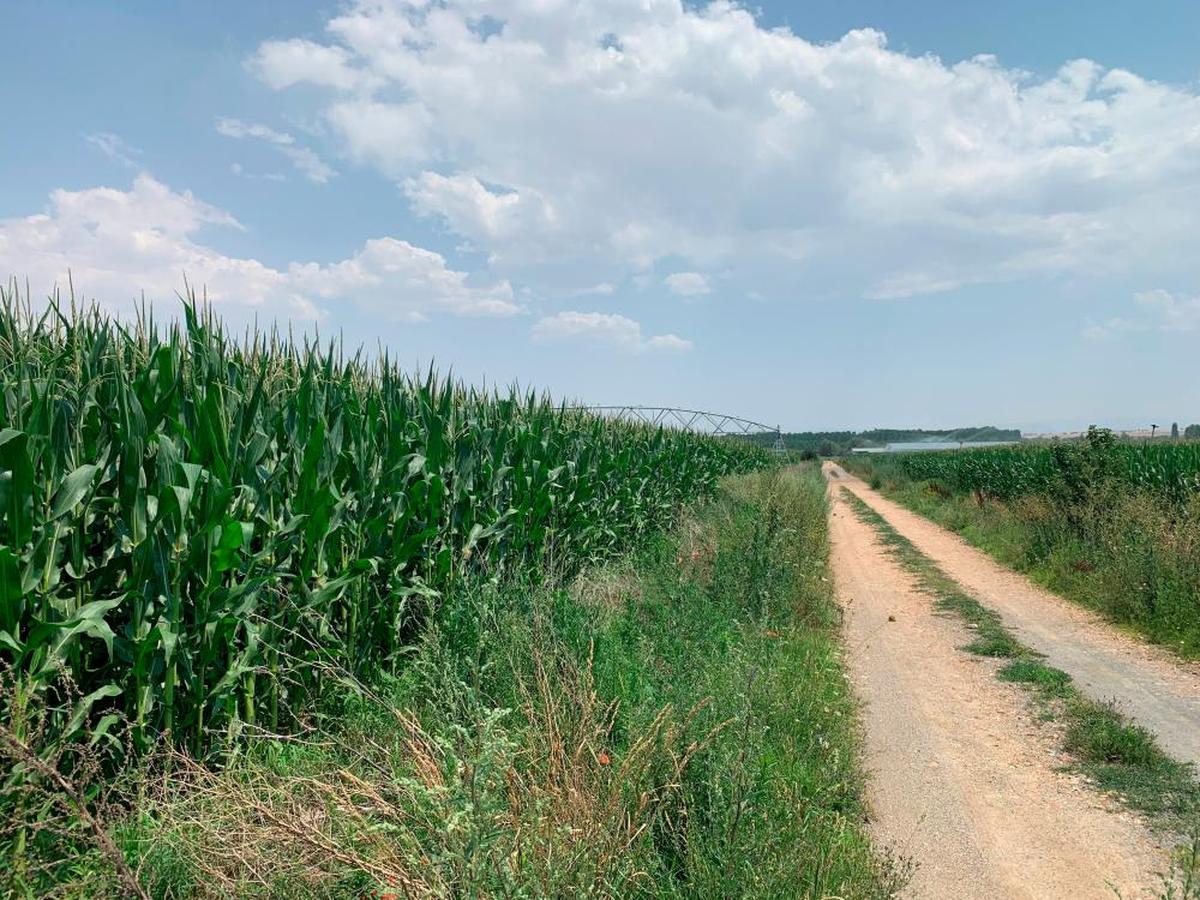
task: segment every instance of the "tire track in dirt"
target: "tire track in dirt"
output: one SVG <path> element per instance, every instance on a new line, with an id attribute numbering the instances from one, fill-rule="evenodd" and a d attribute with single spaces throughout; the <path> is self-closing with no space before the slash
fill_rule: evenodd
<path id="1" fill-rule="evenodd" d="M 830 477 L 852 491 L 980 602 L 1000 615 L 1004 624 L 1023 644 L 1045 655 L 1047 663 L 1070 674 L 1080 692 L 1097 701 L 1112 701 L 1123 715 L 1151 731 L 1169 756 L 1200 766 L 1200 666 L 1117 630 L 1097 615 L 1032 583 L 1029 579 L 1006 568 L 953 533 L 886 498 L 836 465 L 826 464 Z"/>
<path id="2" fill-rule="evenodd" d="M 911 579 L 888 554 L 872 530 L 851 511 L 835 485 L 831 514 L 832 563 L 839 597 L 846 614 L 847 667 L 863 707 L 865 755 L 870 776 L 867 797 L 874 840 L 915 861 L 918 867 L 907 896 L 922 898 L 1112 898 L 1116 888 L 1126 898 L 1151 897 L 1168 860 L 1139 819 L 1096 794 L 1077 777 L 1058 772 L 1054 735 L 1034 722 L 1023 691 L 994 679 L 995 662 L 972 657 L 956 648 L 970 640 L 970 632 L 956 620 L 937 614 L 929 597 L 916 590 Z"/>

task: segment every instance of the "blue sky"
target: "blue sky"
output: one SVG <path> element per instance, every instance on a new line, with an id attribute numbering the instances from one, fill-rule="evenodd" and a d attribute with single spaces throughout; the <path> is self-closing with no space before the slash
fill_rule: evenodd
<path id="1" fill-rule="evenodd" d="M 43 295 L 71 269 L 78 290 L 121 313 L 140 292 L 168 310 L 186 272 L 234 324 L 285 319 L 372 346 L 381 341 L 412 366 L 433 361 L 471 381 L 519 382 L 590 402 L 700 406 L 800 428 L 996 423 L 1032 429 L 1200 420 L 1200 6 L 1194 3 L 769 3 L 755 8 L 618 0 L 603 4 L 489 0 L 369 3 L 6 3 L 0 11 L 7 63 L 0 91 L 8 132 L 0 147 L 0 277 L 16 276 Z"/>

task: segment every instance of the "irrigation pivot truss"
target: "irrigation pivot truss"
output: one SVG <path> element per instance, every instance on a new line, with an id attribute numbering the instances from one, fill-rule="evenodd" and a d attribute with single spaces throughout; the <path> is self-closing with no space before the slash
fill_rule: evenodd
<path id="1" fill-rule="evenodd" d="M 773 426 L 736 416 L 706 411 L 680 408 L 627 405 L 623 406 L 581 406 L 575 408 L 614 418 L 648 425 L 700 432 L 717 436 L 744 437 L 765 433 L 775 435 L 772 448 L 778 455 L 786 453 L 779 426 Z"/>

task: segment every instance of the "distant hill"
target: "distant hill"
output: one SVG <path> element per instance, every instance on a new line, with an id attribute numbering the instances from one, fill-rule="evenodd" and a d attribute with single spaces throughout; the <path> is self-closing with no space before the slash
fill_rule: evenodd
<path id="1" fill-rule="evenodd" d="M 991 426 L 975 426 L 940 430 L 910 429 L 874 429 L 860 432 L 846 431 L 782 433 L 786 448 L 802 452 L 807 450 L 823 456 L 834 456 L 846 453 L 856 447 L 880 447 L 890 443 L 910 442 L 965 441 L 1019 441 L 1022 433 L 1017 429 L 1002 429 Z M 767 433 L 753 436 L 754 441 L 768 445 L 773 444 L 775 435 Z"/>

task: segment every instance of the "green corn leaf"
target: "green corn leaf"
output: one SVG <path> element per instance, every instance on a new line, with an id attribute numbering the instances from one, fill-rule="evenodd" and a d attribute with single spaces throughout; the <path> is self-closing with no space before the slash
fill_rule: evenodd
<path id="1" fill-rule="evenodd" d="M 97 314 L 55 310 L 49 319 L 24 314 L 22 303 L 0 306 L 0 413 L 0 558 L 0 647 L 41 677 L 67 666 L 86 693 L 113 684 L 125 692 L 105 699 L 138 725 L 140 743 L 166 727 L 192 750 L 202 754 L 216 735 L 236 735 L 239 715 L 254 715 L 254 673 L 270 669 L 287 688 L 274 696 L 284 719 L 311 700 L 313 654 L 345 662 L 359 676 L 396 657 L 404 640 L 462 572 L 461 553 L 491 576 L 536 576 L 552 535 L 560 563 L 568 568 L 628 548 L 638 536 L 666 523 L 677 504 L 709 493 L 722 475 L 762 464 L 761 454 L 699 437 L 614 422 L 559 408 L 529 391 L 495 395 L 464 388 L 429 373 L 407 377 L 386 353 L 376 360 L 271 334 L 232 340 L 212 312 L 188 302 L 180 326 L 147 319 L 128 329 Z M 1157 458 L 1129 472 L 1164 483 L 1177 476 Z M 113 724 L 91 726 L 98 741 L 112 740 Z M 56 724 L 71 725 L 71 710 L 63 710 Z"/>
<path id="2" fill-rule="evenodd" d="M 98 465 L 86 464 L 75 469 L 64 479 L 55 493 L 52 503 L 51 520 L 58 519 L 70 513 L 89 491 L 99 469 Z"/>
<path id="3" fill-rule="evenodd" d="M 96 725 L 89 729 L 89 746 L 94 746 L 102 740 L 106 740 L 115 748 L 120 749 L 122 744 L 119 738 L 111 732 L 112 727 L 121 721 L 121 715 L 114 713 L 103 715 Z"/>
<path id="4" fill-rule="evenodd" d="M 71 716 L 63 730 L 64 737 L 69 738 L 79 730 L 90 713 L 93 706 L 98 700 L 120 696 L 123 690 L 114 685 L 106 685 L 82 698 L 76 703 L 72 711 Z M 110 726 L 104 726 L 105 730 Z"/>
<path id="5" fill-rule="evenodd" d="M 32 510 L 34 494 L 34 469 L 28 453 L 28 435 L 10 428 L 0 429 L 0 513 L 3 517 L 9 544 L 20 547 L 30 540 L 32 532 Z"/>

